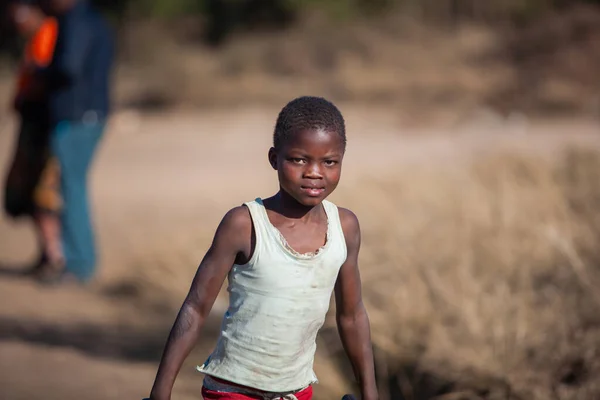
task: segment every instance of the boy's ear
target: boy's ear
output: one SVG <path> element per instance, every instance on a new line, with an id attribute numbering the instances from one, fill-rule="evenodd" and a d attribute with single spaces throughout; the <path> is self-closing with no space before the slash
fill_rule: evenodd
<path id="1" fill-rule="evenodd" d="M 269 162 L 273 169 L 276 170 L 278 169 L 277 160 L 277 154 L 273 146 L 269 149 L 268 156 Z"/>

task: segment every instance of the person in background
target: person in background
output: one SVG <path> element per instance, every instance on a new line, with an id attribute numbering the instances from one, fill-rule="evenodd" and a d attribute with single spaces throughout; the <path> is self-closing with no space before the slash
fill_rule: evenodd
<path id="1" fill-rule="evenodd" d="M 44 72 L 44 80 L 48 92 L 51 129 L 51 146 L 60 166 L 60 188 L 64 206 L 61 212 L 61 231 L 64 265 L 45 277 L 44 282 L 61 282 L 67 279 L 83 283 L 93 278 L 97 261 L 95 241 L 88 197 L 87 176 L 95 152 L 104 132 L 110 109 L 110 78 L 114 54 L 113 34 L 107 22 L 87 0 L 45 0 L 45 5 L 50 13 L 56 16 L 58 21 L 58 33 L 55 54 L 49 66 Z"/>
<path id="2" fill-rule="evenodd" d="M 62 263 L 58 213 L 61 202 L 57 187 L 58 173 L 57 163 L 51 156 L 49 149 L 49 134 L 50 126 L 48 110 L 48 100 L 41 77 L 43 71 L 50 63 L 54 52 L 58 29 L 57 19 L 46 15 L 34 0 L 14 0 L 9 4 L 8 13 L 11 21 L 19 34 L 27 40 L 18 75 L 16 92 L 13 102 L 13 106 L 19 117 L 19 132 L 15 154 L 6 181 L 4 196 L 4 207 L 7 214 L 14 218 L 25 216 L 32 218 L 37 229 L 41 250 L 41 254 L 32 269 L 26 272 L 42 273 L 49 265 Z"/>

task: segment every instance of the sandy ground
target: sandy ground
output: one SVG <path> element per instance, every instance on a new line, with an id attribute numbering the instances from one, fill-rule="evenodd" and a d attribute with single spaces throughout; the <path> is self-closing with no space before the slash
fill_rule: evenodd
<path id="1" fill-rule="evenodd" d="M 45 288 L 17 277 L 13 272 L 35 258 L 34 236 L 28 223 L 0 218 L 0 398 L 8 400 L 33 399 L 111 399 L 140 398 L 148 394 L 166 335 L 196 267 L 220 218 L 229 208 L 256 197 L 270 195 L 277 189 L 275 176 L 265 160 L 277 109 L 245 109 L 240 110 L 145 116 L 121 114 L 114 118 L 99 151 L 90 179 L 91 195 L 101 257 L 98 279 L 90 288 Z M 500 122 L 489 118 L 446 130 L 414 130 L 407 127 L 391 112 L 347 107 L 345 111 L 347 116 L 349 145 L 341 187 L 368 200 L 368 194 L 360 191 L 361 181 L 382 175 L 389 175 L 399 168 L 427 168 L 433 165 L 451 167 L 506 147 L 552 155 L 554 151 L 574 142 L 600 148 L 600 124 L 590 121 Z M 192 368 L 203 361 L 213 344 L 224 302 L 220 299 L 198 348 L 185 365 L 173 399 L 200 398 L 201 376 Z M 320 353 L 316 367 L 322 381 L 316 398 L 324 398 L 343 389 L 341 377 L 331 370 Z M 0 121 L 0 171 L 4 177 L 13 147 L 14 120 Z M 143 290 L 138 288 L 154 288 L 156 297 Z M 334 200 L 343 204 L 343 198 L 334 194 Z"/>

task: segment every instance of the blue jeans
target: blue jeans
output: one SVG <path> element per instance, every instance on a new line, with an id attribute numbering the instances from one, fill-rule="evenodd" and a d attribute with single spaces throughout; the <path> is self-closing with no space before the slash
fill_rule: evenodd
<path id="1" fill-rule="evenodd" d="M 94 275 L 96 263 L 96 254 L 95 241 L 88 197 L 87 181 L 88 173 L 95 151 L 104 131 L 105 122 L 91 123 L 63 121 L 55 125 L 51 138 L 52 151 L 60 163 L 60 187 L 63 203 L 63 208 L 61 212 L 61 230 L 63 249 L 67 271 L 73 274 L 82 281 L 89 281 Z"/>

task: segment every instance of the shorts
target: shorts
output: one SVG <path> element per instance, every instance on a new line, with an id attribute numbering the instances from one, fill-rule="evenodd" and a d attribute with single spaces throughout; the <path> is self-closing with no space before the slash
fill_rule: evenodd
<path id="1" fill-rule="evenodd" d="M 202 391 L 203 400 L 312 400 L 313 386 L 309 386 L 296 392 L 277 394 L 248 388 L 240 387 L 236 385 L 226 383 L 220 380 L 215 379 L 207 375 L 204 380 Z"/>

